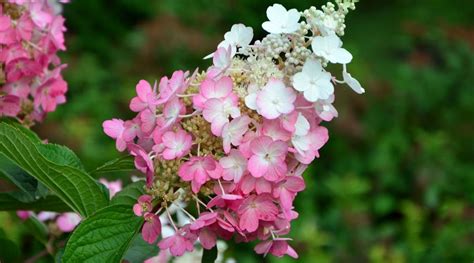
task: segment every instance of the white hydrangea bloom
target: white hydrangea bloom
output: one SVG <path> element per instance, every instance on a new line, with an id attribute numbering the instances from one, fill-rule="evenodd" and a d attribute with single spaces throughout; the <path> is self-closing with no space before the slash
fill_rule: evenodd
<path id="1" fill-rule="evenodd" d="M 343 72 L 342 74 L 344 82 L 353 90 L 357 93 L 360 94 L 366 93 L 365 92 L 365 90 L 361 85 L 358 80 L 352 77 L 350 73 L 348 73 L 346 68 L 346 64 L 344 64 L 343 67 Z"/>
<path id="2" fill-rule="evenodd" d="M 268 17 L 269 21 L 267 21 L 262 24 L 262 28 L 268 32 L 274 34 L 288 33 L 292 33 L 298 30 L 300 26 L 299 21 L 300 17 L 300 13 L 296 9 L 292 9 L 288 10 L 280 4 L 275 4 L 272 6 L 268 7 L 266 12 Z"/>
<path id="3" fill-rule="evenodd" d="M 332 95 L 334 91 L 334 87 L 331 81 L 331 74 L 325 71 L 319 61 L 312 59 L 308 59 L 305 63 L 301 72 L 295 74 L 293 78 L 293 85 L 296 90 L 302 92 L 306 100 L 313 102 L 317 101 L 319 99 L 327 99 Z"/>
<path id="4" fill-rule="evenodd" d="M 231 28 L 231 30 L 224 34 L 224 40 L 217 46 L 226 48 L 229 46 L 231 46 L 234 52 L 232 53 L 235 53 L 236 48 L 240 47 L 244 48 L 248 46 L 251 42 L 253 38 L 253 29 L 242 24 L 234 24 Z"/>
<path id="5" fill-rule="evenodd" d="M 342 42 L 337 35 L 334 34 L 326 36 L 315 36 L 312 42 L 312 47 L 314 54 L 327 60 L 332 63 L 336 63 L 345 64 L 349 63 L 352 59 L 352 56 L 346 49 L 342 48 Z"/>

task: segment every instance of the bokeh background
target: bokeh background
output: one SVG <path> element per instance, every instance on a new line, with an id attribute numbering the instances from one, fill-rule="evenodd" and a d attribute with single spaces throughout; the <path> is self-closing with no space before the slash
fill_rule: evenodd
<path id="1" fill-rule="evenodd" d="M 348 16 L 344 46 L 355 55 L 349 70 L 365 87 L 367 93 L 359 96 L 346 87 L 336 87 L 336 106 L 341 116 L 327 125 L 331 137 L 321 154 L 306 173 L 307 189 L 297 197 L 296 206 L 301 215 L 294 223 L 291 235 L 302 262 L 474 262 L 474 5 L 471 0 L 461 1 L 430 0 L 422 1 L 396 0 L 386 1 L 362 0 Z M 242 23 L 253 27 L 257 39 L 265 34 L 259 25 L 266 20 L 265 9 L 275 1 L 235 0 L 77 0 L 65 6 L 68 51 L 60 55 L 69 66 L 64 75 L 69 84 L 68 102 L 48 117 L 46 122 L 33 128 L 49 141 L 66 145 L 76 151 L 87 167 L 91 168 L 119 156 L 112 140 L 102 133 L 101 122 L 112 117 L 129 118 L 128 102 L 134 95 L 136 82 L 141 79 L 152 81 L 177 69 L 206 68 L 209 62 L 201 59 L 213 50 L 234 23 Z M 0 217 L 5 232 L 16 240 L 26 258 L 42 249 L 13 215 L 3 213 Z M 261 257 L 254 255 L 251 245 L 231 245 L 225 254 L 242 262 L 292 262 L 290 258 Z M 311 5 L 320 6 L 324 1 L 280 0 L 285 7 L 303 10 Z M 50 262 L 53 258 L 43 257 L 42 262 Z"/>

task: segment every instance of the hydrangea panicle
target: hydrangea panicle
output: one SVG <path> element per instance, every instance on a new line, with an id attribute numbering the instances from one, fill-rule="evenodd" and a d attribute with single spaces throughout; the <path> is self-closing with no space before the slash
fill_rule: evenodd
<path id="1" fill-rule="evenodd" d="M 8 0 L 0 2 L 0 116 L 7 116 L 16 118 L 26 126 L 30 126 L 43 120 L 48 112 L 54 112 L 57 106 L 66 102 L 67 83 L 63 79 L 60 73 L 66 66 L 61 64 L 56 52 L 66 49 L 64 43 L 64 33 L 66 29 L 64 25 L 64 19 L 58 12 L 58 2 L 45 0 L 29 1 Z M 64 3 L 67 1 L 59 1 Z"/>
<path id="2" fill-rule="evenodd" d="M 252 41 L 253 29 L 240 24 L 234 25 L 211 55 L 213 64 L 206 70 L 192 74 L 182 71 L 174 71 L 171 78 L 163 77 L 157 88 L 142 79 L 136 87 L 137 95 L 130 103 L 131 110 L 137 113 L 137 117 L 127 121 L 114 119 L 103 122 L 105 134 L 116 140 L 118 151 L 127 151 L 135 157 L 135 166 L 147 176 L 146 195 L 141 196 L 133 208 L 135 214 L 144 218 L 146 222 L 142 229 L 144 239 L 151 243 L 162 236 L 157 245 L 175 257 L 193 250 L 196 240 L 205 250 L 214 247 L 219 239 L 228 240 L 233 237 L 238 241 L 246 242 L 257 241 L 255 251 L 260 254 L 271 254 L 279 257 L 286 255 L 297 258 L 297 253 L 288 243 L 291 224 L 298 216 L 294 203 L 296 196 L 305 189 L 304 171 L 313 160 L 319 157 L 319 151 L 329 139 L 328 130 L 323 125 L 339 115 L 333 105 L 336 84 L 346 84 L 357 93 L 365 92 L 360 83 L 347 72 L 347 64 L 352 61 L 352 56 L 342 45 L 344 18 L 349 9 L 354 9 L 354 0 L 336 0 L 338 8 L 330 2 L 321 10 L 312 7 L 302 12 L 275 4 L 266 9 L 268 20 L 261 25 L 269 34 L 261 40 Z M 342 66 L 342 80 L 338 80 L 327 68 L 328 62 Z M 191 205 L 196 205 L 196 209 L 184 209 Z"/>

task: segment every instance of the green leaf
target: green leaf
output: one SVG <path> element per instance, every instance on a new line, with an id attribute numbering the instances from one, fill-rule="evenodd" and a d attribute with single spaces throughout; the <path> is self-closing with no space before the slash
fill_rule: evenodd
<path id="1" fill-rule="evenodd" d="M 53 262 L 58 263 L 59 263 L 63 262 L 62 258 L 64 253 L 64 248 L 59 248 L 56 253 L 55 258 L 54 256 L 55 261 Z"/>
<path id="2" fill-rule="evenodd" d="M 203 249 L 202 263 L 211 263 L 216 261 L 218 253 L 217 248 L 217 246 L 215 246 L 209 250 Z"/>
<path id="3" fill-rule="evenodd" d="M 21 255 L 19 247 L 12 241 L 8 239 L 4 238 L 0 238 L 0 262 L 20 262 L 20 255 Z"/>
<path id="4" fill-rule="evenodd" d="M 108 201 L 99 184 L 85 172 L 75 167 L 62 163 L 55 163 L 51 162 L 53 154 L 49 154 L 47 158 L 44 154 L 45 148 L 39 150 L 41 144 L 32 140 L 30 136 L 25 135 L 23 131 L 12 125 L 2 122 L 0 125 L 0 153 L 2 153 L 9 159 L 38 180 L 46 186 L 75 211 L 84 217 L 89 216 L 99 209 L 107 205 Z"/>
<path id="5" fill-rule="evenodd" d="M 60 199 L 56 196 L 52 195 L 49 195 L 44 198 L 41 198 L 35 201 L 29 202 L 23 202 L 18 200 L 17 196 L 21 196 L 23 193 L 16 192 L 14 193 L 0 193 L 0 211 L 13 211 L 20 210 L 43 211 L 64 212 L 71 211 L 71 208 L 67 205 Z"/>
<path id="6" fill-rule="evenodd" d="M 0 118 L 0 122 L 2 122 L 10 125 L 14 127 L 24 134 L 25 136 L 29 137 L 32 141 L 36 143 L 40 143 L 42 141 L 38 136 L 38 135 L 29 129 L 20 124 L 16 119 L 10 118 Z"/>
<path id="7" fill-rule="evenodd" d="M 131 263 L 141 263 L 145 261 L 145 260 L 158 255 L 159 251 L 158 245 L 154 244 L 150 244 L 143 240 L 143 239 L 140 233 L 137 233 L 133 239 L 131 244 L 124 257 L 124 259 Z"/>
<path id="8" fill-rule="evenodd" d="M 111 201 L 111 204 L 125 204 L 130 206 L 131 208 L 137 201 L 138 197 L 144 194 L 144 188 L 145 182 L 143 181 L 138 181 L 128 185 L 115 195 Z"/>
<path id="9" fill-rule="evenodd" d="M 75 153 L 68 148 L 67 147 L 55 144 L 38 144 L 38 148 L 45 158 L 46 158 L 52 162 L 66 166 L 70 166 L 76 168 L 80 170 L 85 171 L 85 170 L 81 162 Z"/>
<path id="10" fill-rule="evenodd" d="M 98 211 L 81 223 L 73 233 L 66 246 L 64 254 L 62 258 L 64 262 L 115 262 L 120 262 L 120 261 L 130 245 L 134 237 L 143 223 L 143 218 L 134 215 L 131 206 L 120 204 L 106 207 Z"/>
<path id="11" fill-rule="evenodd" d="M 132 171 L 136 170 L 134 163 L 134 160 L 132 156 L 125 156 L 110 161 L 106 163 L 92 171 L 90 171 L 90 173 L 93 177 L 97 177 L 103 174 L 110 173 L 114 173 Z"/>
<path id="12" fill-rule="evenodd" d="M 40 183 L 35 178 L 31 176 L 0 153 L 0 175 L 17 186 L 20 191 L 21 189 L 21 195 L 19 195 L 17 199 L 24 202 L 30 202 L 34 201 L 39 198 L 43 197 L 47 195 L 49 191 Z"/>

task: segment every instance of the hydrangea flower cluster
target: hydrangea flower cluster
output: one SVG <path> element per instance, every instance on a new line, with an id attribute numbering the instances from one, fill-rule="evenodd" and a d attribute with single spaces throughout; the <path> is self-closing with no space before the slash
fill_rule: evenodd
<path id="1" fill-rule="evenodd" d="M 67 84 L 61 76 L 61 70 L 65 67 L 60 61 L 56 53 L 60 50 L 65 50 L 64 41 L 64 18 L 59 14 L 61 7 L 58 2 L 46 0 L 8 0 L 0 2 L 0 116 L 16 117 L 26 125 L 29 126 L 38 121 L 42 121 L 47 113 L 55 110 L 57 105 L 66 102 L 65 94 L 67 90 Z M 68 1 L 60 0 L 64 3 Z"/>
<path id="2" fill-rule="evenodd" d="M 319 156 L 319 150 L 328 140 L 328 131 L 322 124 L 338 116 L 333 104 L 335 83 L 344 83 L 360 94 L 365 90 L 346 70 L 353 57 L 343 46 L 339 36 L 343 34 L 345 16 L 349 9 L 354 9 L 354 1 L 339 1 L 336 5 L 329 3 L 319 10 L 313 7 L 302 12 L 275 4 L 267 9 L 268 20 L 261 25 L 269 34 L 261 40 L 252 42 L 253 29 L 242 24 L 234 25 L 211 55 L 214 64 L 205 71 L 184 72 L 180 70 L 154 84 L 141 80 L 136 86 L 137 96 L 130 101 L 130 109 L 138 114 L 131 120 L 112 119 L 103 123 L 104 132 L 115 140 L 118 151 L 126 151 L 135 157 L 135 167 L 146 175 L 146 195 L 141 196 L 133 209 L 135 214 L 145 219 L 142 231 L 143 239 L 152 244 L 161 237 L 163 216 L 172 227 L 173 235 L 167 235 L 158 242 L 158 246 L 176 256 L 192 251 L 197 240 L 204 249 L 215 247 L 217 238 L 228 240 L 234 237 L 237 242 L 259 241 L 254 250 L 259 254 L 298 257 L 296 251 L 288 244 L 291 221 L 299 217 L 292 204 L 296 195 L 306 187 L 302 175 L 308 165 Z M 170 206 L 177 206 L 189 219 L 185 224 L 177 224 L 170 212 Z M 325 68 L 329 63 L 342 65 L 342 80 L 338 80 Z"/>

